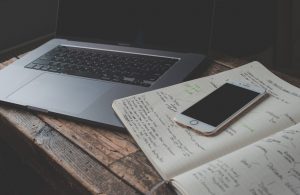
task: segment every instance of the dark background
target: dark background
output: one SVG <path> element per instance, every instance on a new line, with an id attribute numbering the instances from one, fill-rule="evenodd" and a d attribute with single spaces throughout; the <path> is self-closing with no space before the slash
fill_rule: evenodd
<path id="1" fill-rule="evenodd" d="M 128 0 L 124 1 L 114 0 L 86 0 L 82 1 L 64 0 L 60 2 L 58 26 L 57 31 L 57 36 L 78 40 L 87 40 L 100 41 L 100 43 L 120 43 L 123 45 L 129 45 L 139 47 L 164 49 L 173 51 L 207 53 L 208 49 L 211 24 L 213 0 L 189 0 L 188 2 L 180 0 L 165 0 L 161 1 L 157 0 Z"/>
<path id="2" fill-rule="evenodd" d="M 299 15 L 300 3 L 295 0 L 228 0 L 216 0 L 216 8 L 213 37 L 213 50 L 235 57 L 246 57 L 251 60 L 258 60 L 267 66 L 271 66 L 277 68 L 282 69 L 286 72 L 294 73 L 300 70 L 300 34 L 300 19 Z M 58 0 L 28 0 L 24 1 L 12 0 L 0 0 L 0 23 L 1 27 L 0 34 L 0 59 L 7 58 L 35 47 L 49 39 L 54 35 L 56 23 L 56 13 Z"/>
<path id="3" fill-rule="evenodd" d="M 32 48 L 48 39 L 52 36 L 55 31 L 56 21 L 56 13 L 58 1 L 56 0 L 0 0 L 0 57 L 7 57 L 7 55 L 13 55 L 12 53 L 25 51 L 27 47 L 27 49 Z"/>

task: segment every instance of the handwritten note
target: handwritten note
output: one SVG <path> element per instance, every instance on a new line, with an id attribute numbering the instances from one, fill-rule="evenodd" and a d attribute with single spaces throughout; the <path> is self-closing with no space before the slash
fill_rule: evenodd
<path id="1" fill-rule="evenodd" d="M 233 195 L 247 194 L 252 195 L 262 194 L 271 195 L 300 195 L 300 123 L 274 135 L 266 138 L 251 145 L 245 147 L 232 153 L 199 167 L 174 178 L 174 185 L 180 189 L 184 189 L 184 193 L 192 195 L 203 194 L 215 195 L 220 194 L 224 195 L 228 194 Z"/>
<path id="2" fill-rule="evenodd" d="M 255 62 L 245 66 L 211 76 L 153 91 L 121 99 L 114 102 L 113 107 L 120 118 L 146 155 L 163 177 L 167 180 L 175 176 L 240 148 L 265 137 L 278 131 L 293 125 L 300 121 L 300 111 L 294 108 L 300 108 L 300 90 L 297 88 L 283 81 L 274 75 L 259 63 Z M 248 113 L 237 122 L 230 126 L 226 131 L 215 137 L 205 137 L 177 125 L 173 120 L 174 116 L 202 98 L 226 82 L 239 82 L 245 85 L 255 85 L 266 89 L 271 96 Z"/>

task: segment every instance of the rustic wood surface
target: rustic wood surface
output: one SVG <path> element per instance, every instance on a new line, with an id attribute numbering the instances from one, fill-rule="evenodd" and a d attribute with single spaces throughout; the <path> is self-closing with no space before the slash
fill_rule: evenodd
<path id="1" fill-rule="evenodd" d="M 129 134 L 120 132 L 107 130 L 99 127 L 90 126 L 85 124 L 39 113 L 32 113 L 3 104 L 0 108 L 0 137 L 12 146 L 15 150 L 24 160 L 28 164 L 37 172 L 44 177 L 51 186 L 60 194 L 135 194 L 146 193 L 156 184 L 162 180 L 158 174 L 136 144 Z M 218 73 L 246 63 L 245 60 L 234 59 L 221 57 L 208 68 L 202 76 Z M 300 79 L 291 77 L 287 75 L 275 72 L 280 77 L 300 87 Z M 158 190 L 156 194 L 174 194 L 171 188 L 165 185 Z M 0 64 L 0 69 L 15 61 L 17 57 Z"/>

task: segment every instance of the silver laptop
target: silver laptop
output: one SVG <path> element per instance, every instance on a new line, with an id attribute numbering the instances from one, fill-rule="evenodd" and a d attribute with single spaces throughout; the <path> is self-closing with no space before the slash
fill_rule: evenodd
<path id="1" fill-rule="evenodd" d="M 64 116 L 92 123 L 100 124 L 104 126 L 123 127 L 111 108 L 112 100 L 127 96 L 163 87 L 183 81 L 194 70 L 200 66 L 205 57 L 202 53 L 207 53 L 209 45 L 211 11 L 212 7 L 210 0 L 190 2 L 163 1 L 163 3 L 158 1 L 111 1 L 98 0 L 92 1 L 80 0 L 76 1 L 68 0 L 59 0 L 56 37 L 29 53 L 6 68 L 0 71 L 0 98 L 2 102 L 19 105 L 31 110 Z"/>

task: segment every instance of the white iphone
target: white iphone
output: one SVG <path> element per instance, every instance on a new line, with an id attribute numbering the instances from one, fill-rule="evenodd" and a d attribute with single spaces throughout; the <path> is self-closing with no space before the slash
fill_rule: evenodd
<path id="1" fill-rule="evenodd" d="M 267 94 L 265 90 L 261 88 L 253 86 L 237 84 L 233 83 L 226 83 L 214 91 L 181 113 L 175 116 L 174 120 L 179 124 L 186 127 L 191 128 L 198 131 L 204 135 L 213 135 L 220 131 L 224 129 L 240 116 L 247 110 L 251 108 L 262 100 Z"/>

